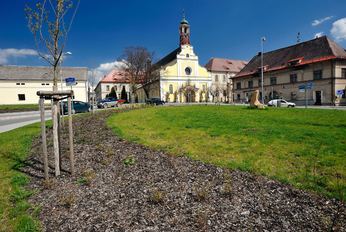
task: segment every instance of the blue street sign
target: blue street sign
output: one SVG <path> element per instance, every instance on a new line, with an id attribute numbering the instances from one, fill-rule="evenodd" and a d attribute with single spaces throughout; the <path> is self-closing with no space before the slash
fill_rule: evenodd
<path id="1" fill-rule="evenodd" d="M 297 88 L 299 88 L 299 92 L 305 92 L 305 85 L 301 85 Z"/>
<path id="2" fill-rule="evenodd" d="M 67 77 L 69 78 L 65 78 L 66 86 L 71 86 L 76 85 L 76 78 L 74 77 Z"/>
<path id="3" fill-rule="evenodd" d="M 337 90 L 336 95 L 342 96 L 344 94 L 344 90 Z"/>
<path id="4" fill-rule="evenodd" d="M 312 89 L 313 85 L 313 83 L 312 82 L 308 82 L 306 85 L 306 89 Z"/>

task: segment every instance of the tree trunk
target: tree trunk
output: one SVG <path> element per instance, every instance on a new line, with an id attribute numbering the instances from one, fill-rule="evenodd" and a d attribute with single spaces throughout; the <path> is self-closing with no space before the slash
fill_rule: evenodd
<path id="1" fill-rule="evenodd" d="M 53 130 L 53 149 L 55 161 L 55 175 L 58 176 L 60 175 L 60 158 L 58 132 L 58 104 L 59 104 L 58 100 L 54 99 L 53 100 L 52 112 Z M 53 87 L 53 91 L 57 91 L 57 81 L 56 83 L 57 77 L 57 68 L 55 65 L 53 68 L 53 83 L 54 83 Z"/>

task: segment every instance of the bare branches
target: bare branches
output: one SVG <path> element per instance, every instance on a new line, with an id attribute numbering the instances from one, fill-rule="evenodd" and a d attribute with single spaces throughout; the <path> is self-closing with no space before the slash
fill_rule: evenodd
<path id="1" fill-rule="evenodd" d="M 152 65 L 153 53 L 148 51 L 145 47 L 130 47 L 126 48 L 125 47 L 122 57 L 124 63 L 123 70 L 128 78 L 129 79 L 132 96 L 136 94 L 137 85 L 141 84 L 144 86 L 151 81 L 153 71 Z"/>
<path id="2" fill-rule="evenodd" d="M 72 12 L 73 4 L 74 0 L 37 0 L 36 4 L 26 6 L 25 11 L 29 29 L 33 34 L 36 46 L 39 56 L 49 63 L 55 71 L 58 67 L 68 38 L 68 34 L 70 30 L 80 3 L 80 0 L 75 0 L 77 3 Z M 56 77 L 54 74 L 53 82 L 55 87 L 57 83 Z"/>

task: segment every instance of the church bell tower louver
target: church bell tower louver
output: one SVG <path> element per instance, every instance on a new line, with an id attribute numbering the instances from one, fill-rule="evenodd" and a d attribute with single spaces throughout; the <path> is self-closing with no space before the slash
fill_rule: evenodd
<path id="1" fill-rule="evenodd" d="M 190 40 L 190 26 L 188 22 L 185 17 L 185 14 L 183 14 L 183 18 L 181 22 L 180 23 L 179 31 L 180 37 L 180 46 L 185 45 L 191 45 Z"/>

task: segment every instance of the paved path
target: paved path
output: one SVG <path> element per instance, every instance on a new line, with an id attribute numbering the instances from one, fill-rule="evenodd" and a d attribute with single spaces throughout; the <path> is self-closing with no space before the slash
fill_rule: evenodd
<path id="1" fill-rule="evenodd" d="M 41 121 L 40 120 L 40 115 L 39 111 L 30 111 L 26 112 L 5 113 L 0 114 L 0 133 L 7 131 L 30 124 Z M 51 117 L 51 111 L 47 110 L 46 113 L 46 119 L 50 119 Z"/>

